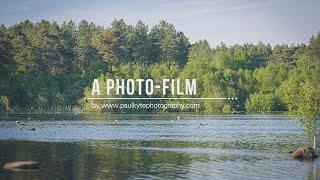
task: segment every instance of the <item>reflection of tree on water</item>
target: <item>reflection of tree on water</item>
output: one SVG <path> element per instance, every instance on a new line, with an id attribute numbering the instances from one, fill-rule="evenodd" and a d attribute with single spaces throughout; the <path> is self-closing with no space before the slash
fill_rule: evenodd
<path id="1" fill-rule="evenodd" d="M 318 180 L 316 179 L 320 178 L 320 176 L 318 170 L 318 163 L 320 162 L 314 161 L 310 167 L 310 171 L 308 179 L 313 180 Z"/>
<path id="2" fill-rule="evenodd" d="M 90 155 L 94 155 L 94 157 L 99 157 L 100 160 L 95 161 L 97 165 L 96 169 L 90 169 L 91 172 L 96 172 L 92 177 L 99 178 L 119 178 L 123 179 L 126 178 L 135 177 L 148 178 L 144 175 L 148 174 L 149 178 L 153 175 L 157 176 L 161 175 L 162 178 L 173 178 L 180 174 L 188 174 L 188 169 L 174 168 L 168 166 L 171 164 L 180 165 L 184 166 L 191 163 L 191 159 L 188 154 L 184 154 L 170 153 L 162 151 L 149 151 L 141 149 L 141 147 L 153 147 L 156 145 L 152 142 L 140 141 L 132 141 L 124 143 L 129 145 L 129 147 L 124 147 L 123 144 L 124 142 L 117 141 L 113 141 L 111 146 L 108 142 L 108 146 L 103 142 L 95 143 L 94 147 L 89 148 Z M 100 173 L 105 172 L 107 173 Z"/>
<path id="3" fill-rule="evenodd" d="M 4 174 L 0 175 L 0 179 L 24 179 L 45 179 L 49 178 L 56 179 L 125 179 L 132 177 L 148 178 L 142 175 L 154 176 L 165 178 L 174 178 L 178 175 L 188 174 L 189 170 L 186 166 L 191 163 L 191 157 L 187 154 L 154 150 L 150 151 L 141 149 L 141 147 L 149 147 L 162 146 L 153 142 L 134 141 L 126 142 L 116 141 L 108 142 L 102 141 L 91 144 L 79 143 L 50 143 L 28 142 L 0 142 L 0 149 L 6 149 L 0 155 L 6 157 L 5 162 L 31 159 L 40 162 L 40 170 L 35 172 L 17 173 L 12 173 L 8 172 Z M 124 143 L 131 147 L 125 147 L 123 143 Z"/>
<path id="4" fill-rule="evenodd" d="M 286 152 L 294 146 L 301 146 L 300 142 L 307 142 L 307 137 L 302 135 L 300 131 L 297 133 L 296 129 L 300 128 L 299 124 L 289 126 L 290 131 L 281 130 L 288 125 L 286 121 L 252 121 L 243 129 L 242 125 L 245 121 L 238 122 L 238 116 L 236 120 L 228 121 L 206 121 L 204 127 L 199 127 L 199 121 L 193 121 L 172 125 L 166 121 L 155 121 L 151 123 L 144 123 L 145 121 L 112 121 L 106 123 L 100 123 L 84 121 L 85 126 L 69 129 L 76 123 L 72 121 L 68 125 L 65 121 L 52 123 L 55 127 L 59 125 L 62 132 L 50 134 L 51 122 L 46 129 L 43 125 L 35 132 L 24 132 L 32 140 L 39 131 L 44 139 L 51 142 L 45 142 L 0 140 L 0 158 L 4 157 L 0 162 L 6 162 L 24 160 L 32 160 L 40 162 L 40 170 L 35 172 L 18 173 L 0 172 L 0 179 L 88 179 L 113 179 L 150 178 L 154 177 L 168 179 L 180 177 L 218 177 L 236 177 L 240 174 L 243 178 L 256 176 L 261 178 L 269 176 L 281 178 L 304 179 L 314 177 L 313 172 L 319 171 L 319 158 L 315 161 L 317 166 L 313 167 L 312 161 L 303 163 L 287 159 Z M 100 137 L 102 140 L 71 143 L 54 142 L 55 136 L 68 141 L 68 136 L 77 131 L 85 132 L 76 134 L 77 139 L 95 137 Z M 85 131 L 84 129 L 99 127 L 96 131 Z M 17 130 L 18 139 L 20 139 L 22 131 Z M 118 140 L 103 140 L 103 137 L 113 138 Z M 131 139 L 143 139 L 141 140 L 129 140 Z M 316 178 L 320 177 L 318 172 Z M 86 134 L 89 132 L 94 134 Z"/>
<path id="5" fill-rule="evenodd" d="M 317 172 L 318 174 L 317 170 L 317 166 L 316 162 L 314 162 L 313 167 L 313 172 L 312 170 L 313 174 L 313 179 L 317 179 Z"/>

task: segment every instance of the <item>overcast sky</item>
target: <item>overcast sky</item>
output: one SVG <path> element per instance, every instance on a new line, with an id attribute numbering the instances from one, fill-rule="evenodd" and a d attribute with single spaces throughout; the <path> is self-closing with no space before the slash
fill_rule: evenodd
<path id="1" fill-rule="evenodd" d="M 190 38 L 191 42 L 202 39 L 206 39 L 214 46 L 222 42 L 228 45 L 237 44 L 242 44 L 246 42 L 256 43 L 260 41 L 271 44 L 294 43 L 307 43 L 311 35 L 317 34 L 320 29 L 320 0 L 302 0 L 300 1 L 294 0 L 202 0 L 122 0 L 114 1 L 108 0 L 68 0 L 64 1 L 60 0 L 0 0 L 0 23 L 9 26 L 27 19 L 36 22 L 43 19 L 60 22 L 71 20 L 78 22 L 83 19 L 106 27 L 115 19 L 123 19 L 130 24 L 134 24 L 140 19 L 151 27 L 161 20 L 165 20 L 175 25 L 178 30 L 182 31 Z"/>

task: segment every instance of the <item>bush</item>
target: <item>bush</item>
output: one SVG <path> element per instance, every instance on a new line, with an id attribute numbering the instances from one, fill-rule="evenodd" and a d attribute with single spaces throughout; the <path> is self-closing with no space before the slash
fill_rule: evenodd
<path id="1" fill-rule="evenodd" d="M 229 105 L 225 105 L 222 110 L 223 113 L 230 113 L 231 111 L 231 106 Z"/>
<path id="2" fill-rule="evenodd" d="M 275 105 L 276 99 L 273 94 L 272 94 L 255 93 L 250 95 L 250 99 L 246 101 L 246 110 L 252 112 L 269 112 L 275 110 Z"/>
<path id="3" fill-rule="evenodd" d="M 0 96 L 0 112 L 7 112 L 9 109 L 9 101 L 7 97 L 8 96 Z"/>

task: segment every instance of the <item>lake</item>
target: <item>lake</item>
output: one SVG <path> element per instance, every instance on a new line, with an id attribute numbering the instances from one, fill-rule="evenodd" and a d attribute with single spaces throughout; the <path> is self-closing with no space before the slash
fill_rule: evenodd
<path id="1" fill-rule="evenodd" d="M 302 146 L 308 146 L 308 139 L 304 134 L 300 122 L 284 115 L 178 115 L 152 115 L 145 115 L 10 115 L 0 119 L 0 166 L 7 162 L 16 161 L 31 160 L 40 162 L 39 170 L 31 171 L 16 171 L 0 170 L 0 179 L 137 179 L 148 178 L 157 179 L 293 179 L 311 179 L 315 177 L 320 177 L 320 160 L 305 162 L 293 160 L 288 156 L 288 152 Z M 17 125 L 16 120 L 22 122 Z M 35 131 L 30 130 L 34 127 Z"/>

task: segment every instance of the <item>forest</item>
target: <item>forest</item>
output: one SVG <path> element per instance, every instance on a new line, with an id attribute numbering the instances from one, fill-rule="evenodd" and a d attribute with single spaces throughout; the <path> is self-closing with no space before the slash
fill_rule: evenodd
<path id="1" fill-rule="evenodd" d="M 114 20 L 109 27 L 101 27 L 84 20 L 77 24 L 72 21 L 60 23 L 43 20 L 33 23 L 28 20 L 9 27 L 0 25 L 0 112 L 45 112 L 51 109 L 64 109 L 64 107 L 80 107 L 83 112 L 98 112 L 91 107 L 91 101 L 83 98 L 91 96 L 92 81 L 97 78 L 102 82 L 109 78 L 114 79 L 153 79 L 156 83 L 166 79 L 197 79 L 197 94 L 193 97 L 237 97 L 236 100 L 228 101 L 196 100 L 202 107 L 198 109 L 180 109 L 179 112 L 216 113 L 246 112 L 251 113 L 298 112 L 303 113 L 311 118 L 319 114 L 320 90 L 320 34 L 313 35 L 307 44 L 297 44 L 289 45 L 285 44 L 273 45 L 261 43 L 254 44 L 250 43 L 228 46 L 222 43 L 215 47 L 210 46 L 207 40 L 200 40 L 192 44 L 184 33 L 178 30 L 170 23 L 162 21 L 150 28 L 140 20 L 134 25 L 130 25 L 121 20 Z M 98 111 L 117 113 L 119 109 L 104 109 Z M 152 100 L 156 102 L 174 102 L 186 100 Z M 155 97 L 171 97 L 170 92 L 166 95 L 159 94 L 151 95 Z M 127 102 L 130 100 L 107 100 L 112 103 Z M 143 94 L 138 97 L 150 97 Z M 141 103 L 146 100 L 134 100 Z"/>

